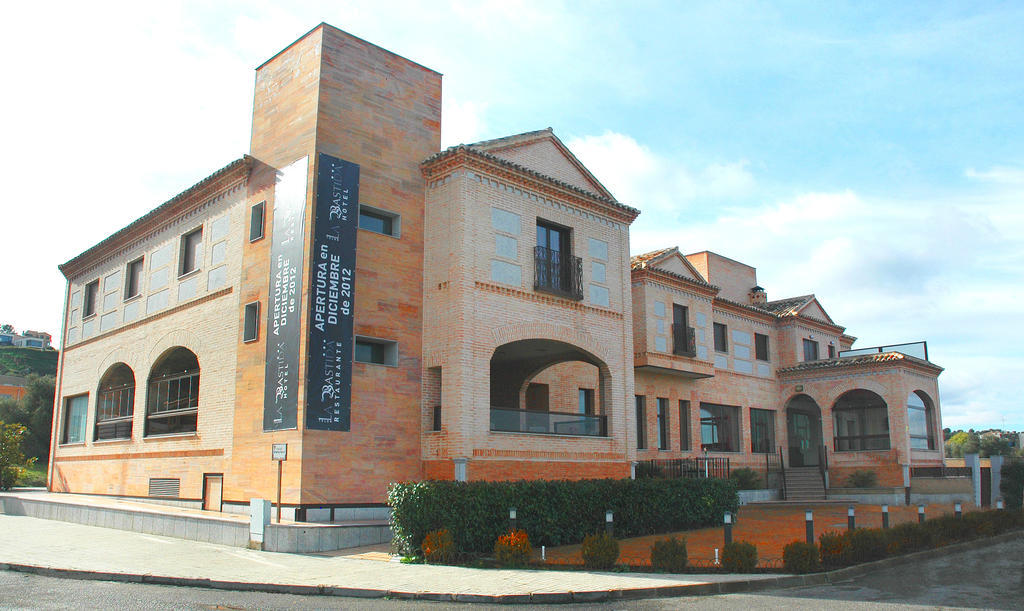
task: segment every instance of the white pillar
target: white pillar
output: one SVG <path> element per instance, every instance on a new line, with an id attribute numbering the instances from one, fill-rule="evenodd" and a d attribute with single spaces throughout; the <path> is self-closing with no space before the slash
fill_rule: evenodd
<path id="1" fill-rule="evenodd" d="M 972 468 L 972 481 L 974 496 L 974 502 L 976 506 L 981 507 L 981 480 L 980 463 L 979 454 L 964 454 L 965 466 Z"/>

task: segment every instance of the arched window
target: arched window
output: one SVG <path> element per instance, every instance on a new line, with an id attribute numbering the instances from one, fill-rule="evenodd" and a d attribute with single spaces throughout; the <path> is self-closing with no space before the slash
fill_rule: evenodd
<path id="1" fill-rule="evenodd" d="M 907 403 L 910 444 L 912 449 L 935 450 L 935 438 L 932 408 L 930 398 L 921 391 L 913 391 L 908 396 Z"/>
<path id="2" fill-rule="evenodd" d="M 176 347 L 167 351 L 158 359 L 151 372 L 148 384 L 147 401 L 146 436 L 170 434 L 191 433 L 197 431 L 197 424 L 200 372 L 198 360 L 194 353 L 183 347 Z"/>
<path id="3" fill-rule="evenodd" d="M 835 428 L 834 451 L 890 450 L 889 426 L 887 406 L 882 397 L 875 393 L 864 389 L 856 389 L 843 394 L 833 406 L 833 412 Z"/>
<path id="4" fill-rule="evenodd" d="M 135 394 L 135 378 L 132 370 L 123 363 L 116 363 L 109 368 L 101 378 L 97 394 L 95 434 L 95 440 L 130 439 L 132 434 L 133 409 Z"/>

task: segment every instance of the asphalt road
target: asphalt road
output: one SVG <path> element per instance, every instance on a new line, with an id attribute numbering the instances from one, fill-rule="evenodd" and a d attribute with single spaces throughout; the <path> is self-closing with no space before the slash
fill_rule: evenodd
<path id="1" fill-rule="evenodd" d="M 537 606 L 541 609 L 593 608 L 649 610 L 679 609 L 698 605 L 702 608 L 747 611 L 754 608 L 795 609 L 828 609 L 955 608 L 1024 609 L 1024 538 L 1018 539 L 957 554 L 909 564 L 896 570 L 881 569 L 859 577 L 854 581 L 829 585 L 765 591 L 760 593 L 674 598 L 581 605 Z M 286 595 L 52 578 L 0 570 L 0 609 L 372 609 L 465 609 L 468 605 L 429 602 Z M 508 609 L 508 606 L 474 605 L 475 608 Z"/>

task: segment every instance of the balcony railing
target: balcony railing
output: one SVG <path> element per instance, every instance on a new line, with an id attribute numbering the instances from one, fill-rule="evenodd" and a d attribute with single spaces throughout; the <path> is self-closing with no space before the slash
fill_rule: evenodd
<path id="1" fill-rule="evenodd" d="M 603 415 L 592 415 L 573 413 L 542 411 L 520 410 L 492 407 L 490 411 L 490 431 L 567 435 L 592 436 L 607 436 L 607 418 Z"/>
<path id="2" fill-rule="evenodd" d="M 582 260 L 572 255 L 540 246 L 535 246 L 535 289 L 556 294 L 576 300 L 583 300 L 582 279 Z"/>
<path id="3" fill-rule="evenodd" d="M 891 345 L 887 345 L 872 347 L 840 351 L 838 355 L 840 357 L 859 356 L 878 353 L 893 352 L 899 352 L 906 355 L 922 359 L 928 361 L 928 355 L 927 344 L 924 340 L 920 342 L 915 342 Z"/>
<path id="4" fill-rule="evenodd" d="M 855 451 L 890 450 L 890 437 L 888 433 L 881 434 L 870 434 L 860 435 L 834 436 L 834 452 Z"/>
<path id="5" fill-rule="evenodd" d="M 695 333 L 694 328 L 680 323 L 672 323 L 673 341 L 673 354 L 690 357 L 696 356 L 696 352 Z"/>
<path id="6" fill-rule="evenodd" d="M 691 479 L 710 478 L 727 479 L 730 475 L 730 459 L 726 457 L 696 457 L 692 458 L 647 460 L 638 462 L 636 472 L 636 478 L 659 478 L 672 479 L 687 478 Z"/>

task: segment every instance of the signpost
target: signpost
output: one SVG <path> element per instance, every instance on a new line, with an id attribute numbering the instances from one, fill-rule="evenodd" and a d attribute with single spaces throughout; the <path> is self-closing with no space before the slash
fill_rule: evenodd
<path id="1" fill-rule="evenodd" d="M 280 524 L 281 518 L 281 501 L 282 479 L 283 463 L 287 458 L 287 443 L 274 443 L 272 446 L 272 460 L 277 461 L 277 486 L 276 509 L 276 523 Z"/>

